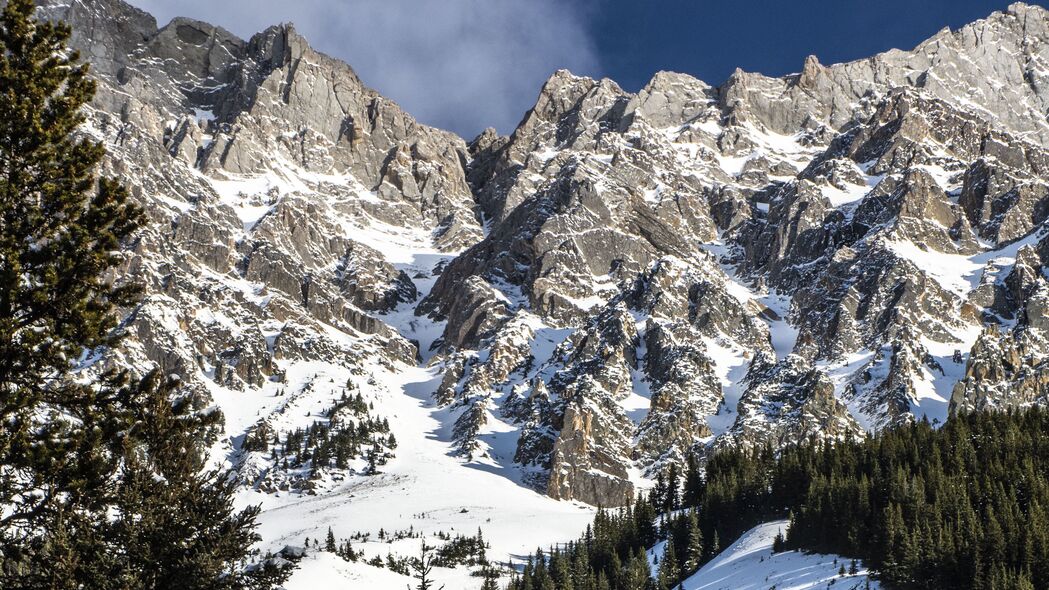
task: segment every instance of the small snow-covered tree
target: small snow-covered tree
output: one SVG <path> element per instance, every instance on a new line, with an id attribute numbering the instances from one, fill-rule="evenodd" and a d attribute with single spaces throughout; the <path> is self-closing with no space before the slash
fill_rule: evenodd
<path id="1" fill-rule="evenodd" d="M 329 527 L 327 532 L 325 548 L 325 551 L 333 553 L 337 552 L 337 547 L 335 537 L 333 531 L 331 527 Z"/>

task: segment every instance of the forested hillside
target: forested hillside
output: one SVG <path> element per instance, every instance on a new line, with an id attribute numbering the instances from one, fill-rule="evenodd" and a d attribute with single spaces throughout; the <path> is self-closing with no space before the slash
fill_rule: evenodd
<path id="1" fill-rule="evenodd" d="M 543 589 L 573 590 L 673 588 L 745 531 L 764 521 L 789 517 L 790 525 L 775 548 L 836 553 L 864 561 L 890 589 L 1017 589 L 1049 587 L 1049 412 L 1036 408 L 1024 412 L 962 414 L 937 430 L 925 421 L 893 429 L 865 439 L 837 442 L 813 441 L 775 453 L 768 447 L 755 450 L 722 450 L 711 458 L 703 475 L 693 465 L 680 483 L 676 472 L 668 472 L 649 496 L 613 513 L 601 511 L 584 537 L 547 557 L 535 555 L 510 590 Z M 666 540 L 663 556 L 651 579 L 644 550 Z"/>

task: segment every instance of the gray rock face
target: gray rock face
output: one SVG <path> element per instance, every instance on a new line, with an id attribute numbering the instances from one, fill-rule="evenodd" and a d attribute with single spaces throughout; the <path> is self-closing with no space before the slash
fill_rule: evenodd
<path id="1" fill-rule="evenodd" d="M 578 500 L 597 505 L 621 506 L 629 503 L 633 497 L 633 485 L 629 482 L 627 473 L 617 455 L 608 453 L 605 449 L 595 446 L 595 441 L 609 438 L 609 433 L 600 429 L 595 432 L 594 413 L 575 404 L 567 406 L 563 419 L 564 425 L 557 438 L 553 449 L 547 493 L 555 499 Z"/>
<path id="2" fill-rule="evenodd" d="M 1049 97 L 1044 89 L 1044 78 L 1049 70 L 1049 48 L 1031 39 L 1045 39 L 1049 31 L 1049 17 L 1043 8 L 1016 3 L 1007 9 L 954 31 L 944 29 L 911 51 L 892 50 L 863 60 L 823 67 L 812 55 L 807 59 L 800 73 L 782 78 L 773 78 L 737 71 L 718 91 L 720 104 L 737 120 L 752 121 L 780 133 L 792 133 L 804 126 L 823 121 L 839 129 L 855 119 L 858 103 L 871 94 L 877 95 L 890 88 L 917 88 L 930 97 L 940 98 L 957 106 L 985 110 L 993 115 L 1003 127 L 1013 131 L 1033 133 L 1044 139 L 1048 130 L 1044 115 L 1049 106 Z"/>
<path id="3" fill-rule="evenodd" d="M 444 351 L 485 350 L 520 313 L 536 314 L 548 328 L 578 330 L 544 364 L 552 369 L 509 378 L 501 387 L 520 391 L 505 402 L 506 416 L 523 427 L 517 460 L 548 469 L 549 477 L 535 479 L 556 497 L 604 501 L 618 492 L 625 468 L 636 466 L 649 473 L 697 448 L 730 444 L 790 444 L 809 436 L 842 437 L 923 417 L 942 422 L 980 327 L 1017 317 L 1023 300 L 1039 311 L 1044 266 L 1011 262 L 1009 244 L 1040 231 L 1047 216 L 1043 175 L 1046 99 L 1036 83 L 1045 57 L 1030 36 L 1045 34 L 1045 10 L 1018 5 L 955 32 L 944 31 L 910 52 L 893 51 L 867 60 L 828 67 L 808 58 L 799 74 L 777 79 L 738 72 L 718 89 L 683 75 L 660 73 L 636 96 L 611 83 L 556 73 L 544 86 L 533 109 L 509 138 L 486 133 L 474 141 L 471 182 L 491 224 L 490 235 L 452 262 L 419 310 L 448 320 Z M 494 310 L 483 330 L 464 330 L 450 312 L 465 301 L 485 301 Z M 575 346 L 597 341 L 605 354 L 585 354 Z M 586 387 L 564 388 L 565 374 Z"/>
<path id="4" fill-rule="evenodd" d="M 560 346 L 551 365 L 555 371 L 542 390 L 548 397 L 556 425 L 550 456 L 527 457 L 519 450 L 518 459 L 548 467 L 551 473 L 546 492 L 558 499 L 576 499 L 595 504 L 614 499 L 609 505 L 621 505 L 632 500 L 633 485 L 627 478 L 627 463 L 624 458 L 629 457 L 634 426 L 621 403 L 632 394 L 631 368 L 635 366 L 638 338 L 633 317 L 621 302 L 607 307 L 584 328 L 576 332 Z M 525 429 L 536 429 L 526 437 L 535 438 L 547 433 L 545 421 L 537 421 Z"/>
<path id="5" fill-rule="evenodd" d="M 298 466 L 279 465 L 267 452 L 246 452 L 234 442 L 256 423 L 255 410 L 242 417 L 243 406 L 273 413 L 272 432 L 281 441 L 295 425 L 278 417 L 287 409 L 314 403 L 340 380 L 374 380 L 375 373 L 417 363 L 418 347 L 388 316 L 415 304 L 428 268 L 399 253 L 414 248 L 436 253 L 459 250 L 481 238 L 475 199 L 467 182 L 468 148 L 462 138 L 419 124 L 390 101 L 364 86 L 349 66 L 315 52 L 290 26 L 274 27 L 246 41 L 206 23 L 178 18 L 160 29 L 152 17 L 119 1 L 76 1 L 43 3 L 42 14 L 72 23 L 74 44 L 90 62 L 100 87 L 83 132 L 105 143 L 109 153 L 103 171 L 127 184 L 152 221 L 131 247 L 124 275 L 146 285 L 145 301 L 128 312 L 126 348 L 107 360 L 142 372 L 153 366 L 177 374 L 201 407 L 229 398 L 227 421 L 229 458 L 247 482 L 299 481 Z M 274 407 L 267 398 L 285 399 Z"/>
<path id="6" fill-rule="evenodd" d="M 1049 12 L 1020 4 L 954 31 L 944 30 L 911 51 L 890 51 L 862 61 L 826 66 L 809 57 L 796 75 L 774 78 L 738 71 L 717 88 L 683 74 L 659 73 L 639 93 L 560 70 L 549 79 L 519 126 L 507 137 L 489 129 L 470 142 L 422 124 L 362 83 L 349 66 L 316 52 L 287 24 L 243 40 L 205 23 L 180 18 L 159 29 L 153 17 L 115 0 L 44 2 L 43 13 L 74 24 L 74 44 L 93 62 L 100 89 L 83 130 L 110 148 L 104 171 L 123 180 L 150 214 L 151 224 L 131 247 L 123 276 L 146 284 L 147 300 L 128 313 L 129 346 L 108 361 L 179 373 L 202 406 L 217 397 L 283 398 L 274 417 L 331 388 L 312 366 L 338 367 L 339 377 L 380 389 L 378 377 L 424 361 L 443 372 L 432 393 L 454 448 L 465 462 L 483 458 L 517 464 L 522 481 L 555 498 L 612 506 L 628 503 L 641 479 L 690 454 L 729 445 L 788 445 L 813 436 L 835 439 L 925 418 L 944 421 L 951 413 L 1045 403 L 1049 297 L 1049 150 Z M 229 455 L 248 481 L 288 482 L 302 475 L 232 444 Z M 495 442 L 494 423 L 517 440 L 512 459 Z M 231 439 L 259 421 L 229 418 Z"/>
<path id="7" fill-rule="evenodd" d="M 980 336 L 972 350 L 966 369 L 965 378 L 956 384 L 951 399 L 951 413 L 990 410 L 1003 410 L 1019 408 L 1035 403 L 1046 404 L 1049 400 L 1049 361 L 1045 353 L 1045 343 L 1024 334 L 1014 337 L 1000 335 L 991 330 Z"/>
<path id="8" fill-rule="evenodd" d="M 737 407 L 738 414 L 729 435 L 717 439 L 714 446 L 726 445 L 759 446 L 768 444 L 775 448 L 798 443 L 813 437 L 831 440 L 859 434 L 863 431 L 843 403 L 834 394 L 834 384 L 824 372 L 813 367 L 800 356 L 792 355 L 776 363 L 766 355 L 760 355 L 752 362 L 746 378 L 748 386 Z"/>

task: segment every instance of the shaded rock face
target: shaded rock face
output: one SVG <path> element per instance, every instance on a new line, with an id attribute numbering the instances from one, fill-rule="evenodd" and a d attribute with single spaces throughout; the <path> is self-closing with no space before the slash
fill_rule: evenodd
<path id="1" fill-rule="evenodd" d="M 1015 407 L 1045 402 L 1049 242 L 1049 125 L 1049 12 L 1020 4 L 953 32 L 944 30 L 911 51 L 891 51 L 862 61 L 826 66 L 809 57 L 797 74 L 776 79 L 738 71 L 717 88 L 683 74 L 658 73 L 639 93 L 560 70 L 550 77 L 519 126 L 505 137 L 490 129 L 471 141 L 425 126 L 361 82 L 350 66 L 316 52 L 287 24 L 245 40 L 205 23 L 180 18 L 161 28 L 151 16 L 116 0 L 43 2 L 42 13 L 74 24 L 73 42 L 92 63 L 100 87 L 83 130 L 110 149 L 104 172 L 122 179 L 150 214 L 151 224 L 128 249 L 121 277 L 145 284 L 146 300 L 127 314 L 128 346 L 107 360 L 141 370 L 154 365 L 179 374 L 202 406 L 221 396 L 267 407 L 263 398 L 287 396 L 286 407 L 326 386 L 312 367 L 322 364 L 367 387 L 421 362 L 440 374 L 431 392 L 453 447 L 465 460 L 500 461 L 516 469 L 521 481 L 555 498 L 611 506 L 629 503 L 643 479 L 672 463 L 725 446 L 790 445 L 804 439 L 854 436 L 923 418 L 943 422 L 953 412 Z M 249 482 L 293 479 L 259 454 L 242 453 L 231 443 L 230 455 Z M 231 440 L 259 420 L 226 422 Z M 279 434 L 281 409 L 266 423 Z"/>

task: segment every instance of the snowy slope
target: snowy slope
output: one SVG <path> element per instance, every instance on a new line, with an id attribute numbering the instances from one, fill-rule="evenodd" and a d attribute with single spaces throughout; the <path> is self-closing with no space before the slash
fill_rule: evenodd
<path id="1" fill-rule="evenodd" d="M 286 410 L 267 389 L 238 395 L 223 395 L 216 387 L 215 400 L 224 413 L 229 443 L 224 447 L 234 461 L 238 455 L 233 441 L 260 416 L 275 418 L 283 431 L 309 423 L 334 396 L 334 385 L 353 380 L 380 417 L 387 418 L 398 442 L 394 458 L 375 475 L 345 473 L 330 481 L 322 481 L 311 494 L 294 490 L 271 493 L 245 487 L 237 498 L 240 506 L 261 505 L 260 527 L 263 550 L 275 552 L 288 545 L 298 546 L 324 539 L 329 527 L 340 541 L 356 534 L 370 535 L 369 541 L 353 541 L 353 549 L 365 557 L 354 564 L 322 551 L 310 550 L 287 585 L 288 590 L 345 587 L 380 590 L 404 588 L 409 579 L 390 571 L 363 563 L 374 557 L 417 555 L 420 541 L 414 537 L 391 542 L 377 540 L 380 529 L 389 532 L 411 530 L 422 534 L 430 545 L 441 545 L 437 533 L 473 535 L 480 529 L 489 545 L 488 558 L 497 563 L 519 562 L 538 547 L 575 539 L 592 520 L 594 508 L 578 502 L 558 502 L 523 485 L 519 469 L 512 464 L 513 445 L 506 449 L 493 448 L 487 460 L 468 462 L 454 453 L 446 410 L 434 406 L 433 395 L 442 378 L 439 366 L 429 367 L 424 359 L 417 365 L 391 362 L 376 351 L 360 372 L 323 360 L 289 362 L 282 367 L 288 375 L 284 390 L 306 392 L 293 399 L 295 412 Z M 354 229 L 354 238 L 381 247 L 386 261 L 409 274 L 423 295 L 434 282 L 430 273 L 435 264 L 451 256 L 435 251 L 426 232 L 383 232 L 379 223 Z M 424 352 L 443 327 L 424 316 L 416 316 L 409 303 L 379 316 L 406 338 L 419 342 Z M 434 577 L 449 588 L 479 588 L 481 581 L 463 566 L 454 570 L 438 568 Z M 327 336 L 351 347 L 361 345 L 332 327 Z"/>
<path id="2" fill-rule="evenodd" d="M 398 376 L 388 375 L 390 388 L 379 398 L 399 443 L 395 458 L 376 476 L 350 476 L 345 484 L 318 495 L 290 494 L 271 495 L 255 491 L 242 492 L 241 503 L 263 505 L 260 530 L 267 546 L 277 550 L 287 544 L 302 545 L 305 538 L 323 539 L 329 526 L 339 539 L 357 532 L 371 532 L 373 542 L 353 544 L 366 558 L 416 554 L 420 541 L 409 538 L 389 544 L 374 540 L 380 528 L 390 531 L 412 528 L 428 537 L 432 545 L 437 532 L 473 534 L 480 528 L 490 545 L 489 558 L 501 562 L 517 559 L 539 547 L 576 538 L 592 519 L 594 509 L 577 503 L 558 502 L 519 485 L 496 468 L 466 463 L 452 455 L 452 449 L 427 399 L 434 377 L 432 371 L 404 366 Z M 341 565 L 335 573 L 329 571 L 324 575 L 344 575 L 346 582 L 375 569 L 361 563 Z M 464 588 L 472 587 L 461 580 L 468 573 L 439 570 L 437 578 L 443 581 L 450 576 L 449 587 Z M 316 588 L 309 576 L 297 576 L 289 588 Z M 328 570 L 312 560 L 304 562 L 304 570 Z M 388 585 L 367 586 L 375 589 L 404 587 L 403 579 Z M 391 572 L 383 571 L 380 578 L 388 578 Z"/>
<path id="3" fill-rule="evenodd" d="M 737 541 L 683 583 L 685 590 L 767 590 L 771 588 L 778 590 L 812 590 L 833 587 L 847 590 L 871 588 L 876 589 L 881 586 L 870 579 L 865 568 L 857 563 L 857 574 L 840 576 L 839 571 L 842 564 L 849 570 L 850 560 L 831 555 L 805 554 L 795 551 L 773 554 L 772 545 L 777 532 L 786 531 L 789 521 L 776 521 L 757 526 L 746 533 Z"/>

